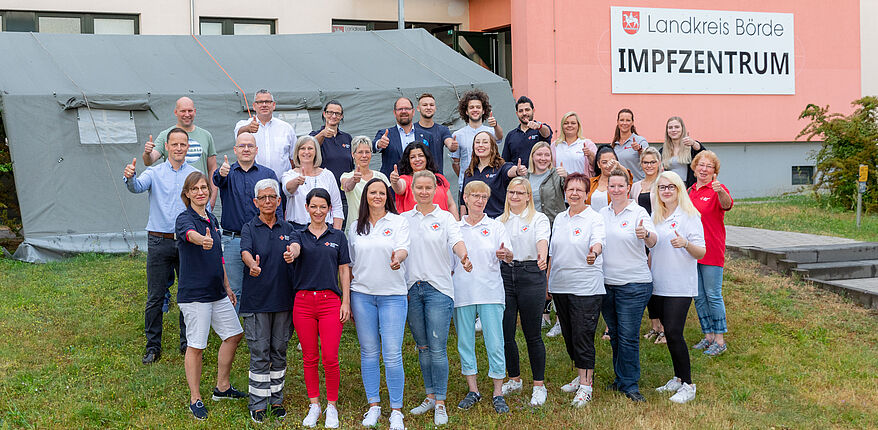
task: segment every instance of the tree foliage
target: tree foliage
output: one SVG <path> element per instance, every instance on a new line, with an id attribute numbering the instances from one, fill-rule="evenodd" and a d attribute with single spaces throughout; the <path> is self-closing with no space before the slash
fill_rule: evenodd
<path id="1" fill-rule="evenodd" d="M 829 200 L 831 204 L 851 209 L 856 205 L 858 169 L 860 164 L 868 165 L 869 173 L 866 192 L 863 196 L 863 204 L 866 211 L 878 211 L 878 172 L 875 167 L 878 159 L 878 97 L 868 96 L 857 100 L 851 104 L 857 108 L 852 114 L 829 113 L 829 105 L 822 107 L 810 103 L 800 115 L 798 119 L 807 119 L 811 121 L 796 137 L 806 136 L 809 141 L 816 138 L 823 141 L 821 149 L 812 155 L 815 161 L 816 174 L 814 192 L 828 190 L 828 195 L 818 194 L 819 198 Z"/>

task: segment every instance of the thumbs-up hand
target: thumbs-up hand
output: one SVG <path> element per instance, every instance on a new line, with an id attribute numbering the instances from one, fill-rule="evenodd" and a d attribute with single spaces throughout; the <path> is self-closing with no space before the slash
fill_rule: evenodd
<path id="1" fill-rule="evenodd" d="M 251 121 L 248 125 L 247 127 L 247 131 L 252 134 L 253 134 L 257 133 L 259 128 L 259 124 L 258 120 L 256 116 L 252 116 L 254 117 L 251 117 Z"/>
<path id="2" fill-rule="evenodd" d="M 210 231 L 210 227 L 206 227 L 205 235 L 204 236 L 202 242 L 202 246 L 204 250 L 211 250 L 213 245 L 213 240 Z"/>
<path id="3" fill-rule="evenodd" d="M 489 117 L 488 115 L 487 122 L 488 126 L 492 127 L 496 127 L 497 126 L 497 122 L 495 118 L 492 113 L 493 112 L 488 112 Z"/>
<path id="4" fill-rule="evenodd" d="M 123 175 L 128 179 L 134 178 L 133 177 L 135 173 L 136 162 L 136 158 L 134 158 L 131 163 L 126 166 L 123 171 Z"/>
<path id="5" fill-rule="evenodd" d="M 260 259 L 259 255 L 255 255 L 255 263 L 251 266 L 249 267 L 250 271 L 250 273 L 249 271 L 251 277 L 257 277 L 261 274 Z"/>
<path id="6" fill-rule="evenodd" d="M 520 158 L 519 158 L 517 162 L 516 169 L 516 176 L 526 176 L 528 172 L 527 167 L 522 165 L 522 162 Z"/>
<path id="7" fill-rule="evenodd" d="M 648 232 L 643 225 L 643 220 L 641 219 L 639 223 L 635 228 L 635 233 L 637 238 L 641 240 L 645 239 L 647 236 Z"/>
<path id="8" fill-rule="evenodd" d="M 674 229 L 675 237 L 671 239 L 671 243 L 674 248 L 683 248 L 687 246 L 689 242 L 684 238 L 680 236 L 678 232 Z"/>
<path id="9" fill-rule="evenodd" d="M 511 251 L 507 248 L 505 248 L 505 243 L 501 243 L 500 247 L 495 253 L 498 259 L 505 262 L 509 263 L 512 259 L 512 255 Z"/>
<path id="10" fill-rule="evenodd" d="M 542 124 L 541 123 L 534 120 L 530 120 L 527 125 L 528 128 L 530 129 L 537 130 L 541 128 L 542 126 Z"/>
<path id="11" fill-rule="evenodd" d="M 631 145 L 632 149 L 638 152 L 640 152 L 642 148 L 640 144 L 635 140 L 634 140 Z"/>
<path id="12" fill-rule="evenodd" d="M 589 252 L 586 259 L 588 264 L 592 266 L 595 262 L 597 257 L 601 252 L 603 246 L 599 243 L 590 247 Z"/>
<path id="13" fill-rule="evenodd" d="M 219 170 L 219 172 L 220 176 L 225 177 L 229 174 L 230 170 L 230 166 L 227 155 L 224 155 L 224 161 Z"/>
<path id="14" fill-rule="evenodd" d="M 389 178 L 391 185 L 398 184 L 400 177 L 398 172 L 398 168 L 396 164 L 394 164 L 394 167 L 392 172 L 391 173 Z"/>
<path id="15" fill-rule="evenodd" d="M 324 138 L 332 138 L 336 136 L 337 134 L 337 130 L 329 127 L 324 127 L 324 129 L 320 132 L 322 133 Z"/>
<path id="16" fill-rule="evenodd" d="M 448 147 L 449 151 L 453 152 L 458 150 L 459 146 L 459 144 L 456 138 L 457 137 L 452 137 L 451 145 L 449 146 Z"/>
<path id="17" fill-rule="evenodd" d="M 468 259 L 468 255 L 463 255 L 465 256 L 461 259 L 461 263 L 463 267 L 466 272 L 471 272 L 473 268 L 472 264 L 469 258 Z"/>
<path id="18" fill-rule="evenodd" d="M 588 146 L 584 145 L 584 147 L 583 151 L 587 160 L 588 164 L 592 164 L 596 154 L 594 150 L 590 149 Z"/>
<path id="19" fill-rule="evenodd" d="M 362 173 L 359 169 L 355 169 L 352 178 L 355 181 L 352 183 L 356 184 L 359 183 L 362 179 Z"/>
<path id="20" fill-rule="evenodd" d="M 559 161 L 559 165 L 556 169 L 556 172 L 560 178 L 565 178 L 569 175 L 565 168 L 564 170 L 563 164 L 564 163 Z"/>
<path id="21" fill-rule="evenodd" d="M 686 146 L 688 147 L 692 147 L 694 145 L 695 141 L 695 140 L 690 137 L 688 133 L 687 134 L 685 137 L 684 136 L 681 142 Z"/>
<path id="22" fill-rule="evenodd" d="M 305 182 L 305 178 L 304 174 L 301 174 L 293 179 L 292 180 L 293 182 L 297 187 L 303 185 Z"/>
<path id="23" fill-rule="evenodd" d="M 149 138 L 144 147 L 144 154 L 151 154 L 155 147 L 155 143 L 153 141 L 153 136 L 151 135 L 150 134 Z"/>
<path id="24" fill-rule="evenodd" d="M 389 144 L 390 143 L 388 135 L 389 135 L 389 129 L 386 129 L 384 135 L 380 138 L 376 144 L 376 146 L 380 149 L 386 149 Z"/>
<path id="25" fill-rule="evenodd" d="M 724 190 L 721 183 L 717 180 L 717 175 L 715 174 L 714 173 L 712 183 L 711 185 L 713 190 L 717 193 L 725 192 L 724 191 Z"/>
<path id="26" fill-rule="evenodd" d="M 287 246 L 286 250 L 283 255 L 285 263 L 292 263 L 298 255 L 299 254 L 298 250 L 294 247 L 292 243 L 288 245 Z"/>
<path id="27" fill-rule="evenodd" d="M 391 253 L 391 257 L 390 268 L 393 270 L 399 270 L 401 267 L 401 262 L 398 260 L 397 255 L 395 250 Z"/>

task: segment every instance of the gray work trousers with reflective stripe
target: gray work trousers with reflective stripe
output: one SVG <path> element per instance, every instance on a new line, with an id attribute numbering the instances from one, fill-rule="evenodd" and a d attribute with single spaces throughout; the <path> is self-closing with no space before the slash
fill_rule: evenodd
<path id="1" fill-rule="evenodd" d="M 267 409 L 267 405 L 280 405 L 283 400 L 283 391 L 285 378 L 287 346 L 292 334 L 292 311 L 284 312 L 260 313 L 242 313 L 244 331 L 250 352 L 249 387 L 249 402 L 248 407 L 250 411 Z"/>

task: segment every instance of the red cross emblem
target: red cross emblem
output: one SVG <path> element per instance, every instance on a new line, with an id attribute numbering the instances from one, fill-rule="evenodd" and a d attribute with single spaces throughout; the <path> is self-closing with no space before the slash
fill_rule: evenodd
<path id="1" fill-rule="evenodd" d="M 485 228 L 481 230 L 481 234 L 486 237 L 490 234 L 490 231 L 486 228 Z"/>
<path id="2" fill-rule="evenodd" d="M 577 236 L 581 235 L 581 229 L 579 228 L 575 228 L 573 231 L 574 236 Z"/>
<path id="3" fill-rule="evenodd" d="M 521 228 L 522 233 L 523 232 L 527 232 L 529 228 L 529 225 L 526 225 Z"/>
<path id="4" fill-rule="evenodd" d="M 433 223 L 430 227 L 432 230 L 437 231 L 439 229 L 440 225 L 437 223 Z"/>
<path id="5" fill-rule="evenodd" d="M 383 235 L 386 236 L 390 236 L 392 234 L 392 230 L 388 228 L 383 231 Z"/>

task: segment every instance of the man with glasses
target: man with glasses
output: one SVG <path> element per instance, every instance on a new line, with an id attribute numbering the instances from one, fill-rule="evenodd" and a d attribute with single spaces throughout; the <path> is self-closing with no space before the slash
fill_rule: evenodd
<path id="1" fill-rule="evenodd" d="M 248 132 L 243 132 L 237 136 L 234 151 L 237 161 L 229 165 L 228 156 L 224 156 L 224 162 L 214 174 L 212 180 L 219 190 L 223 205 L 222 220 L 221 218 L 223 255 L 226 267 L 226 273 L 232 290 L 238 298 L 236 310 L 240 309 L 242 282 L 244 267 L 241 255 L 241 232 L 243 225 L 259 214 L 253 200 L 255 184 L 263 179 L 277 180 L 275 172 L 271 169 L 255 162 L 259 152 L 255 136 Z M 276 211 L 279 219 L 283 219 L 283 213 L 278 206 Z"/>
<path id="2" fill-rule="evenodd" d="M 434 146 L 433 135 L 415 128 L 413 121 L 414 106 L 412 100 L 406 97 L 400 97 L 395 101 L 393 110 L 396 121 L 395 127 L 378 130 L 373 143 L 373 152 L 381 153 L 382 157 L 381 172 L 389 178 L 400 160 L 404 149 L 411 143 L 416 141 L 424 143 L 429 147 Z"/>
<path id="3" fill-rule="evenodd" d="M 186 161 L 189 148 L 190 137 L 183 128 L 173 128 L 167 134 L 167 140 L 165 144 L 166 162 L 148 168 L 139 177 L 135 177 L 136 157 L 123 171 L 123 180 L 131 193 L 149 192 L 149 215 L 146 227 L 148 243 L 146 270 L 147 276 L 147 299 L 145 313 L 146 352 L 142 359 L 142 364 L 150 364 L 159 360 L 161 353 L 162 323 L 163 319 L 162 304 L 170 286 L 168 280 L 173 284 L 174 273 L 179 274 L 179 257 L 174 233 L 177 216 L 186 209 L 181 197 L 182 189 L 185 179 L 198 170 Z M 180 331 L 180 351 L 185 352 L 187 346 L 185 325 L 182 312 L 179 317 Z"/>
<path id="4" fill-rule="evenodd" d="M 255 161 L 272 169 L 278 178 L 282 177 L 283 173 L 292 168 L 293 150 L 297 137 L 294 127 L 290 124 L 280 119 L 272 117 L 277 105 L 272 95 L 268 90 L 259 89 L 254 96 L 253 109 L 255 113 L 253 117 L 239 121 L 235 127 L 235 137 L 245 132 L 252 134 L 255 138 L 259 150 Z"/>
<path id="5" fill-rule="evenodd" d="M 322 161 L 322 167 L 331 171 L 339 188 L 341 175 L 354 170 L 353 158 L 351 148 L 352 136 L 338 129 L 343 117 L 343 108 L 339 100 L 331 100 L 324 105 L 323 114 L 324 126 L 319 129 L 310 133 L 320 146 Z M 341 193 L 344 213 L 348 214 L 348 204 L 345 193 Z"/>
<path id="6" fill-rule="evenodd" d="M 176 101 L 174 113 L 177 119 L 177 123 L 159 133 L 154 143 L 151 135 L 144 147 L 144 151 L 141 157 L 145 166 L 150 166 L 161 158 L 167 158 L 168 154 L 165 149 L 168 133 L 175 128 L 181 128 L 188 134 L 189 142 L 188 150 L 185 161 L 209 177 L 217 170 L 216 154 L 217 155 L 211 133 L 193 124 L 196 112 L 193 100 L 188 97 L 181 97 Z M 217 189 L 211 185 L 211 196 L 208 209 L 215 207 Z"/>

